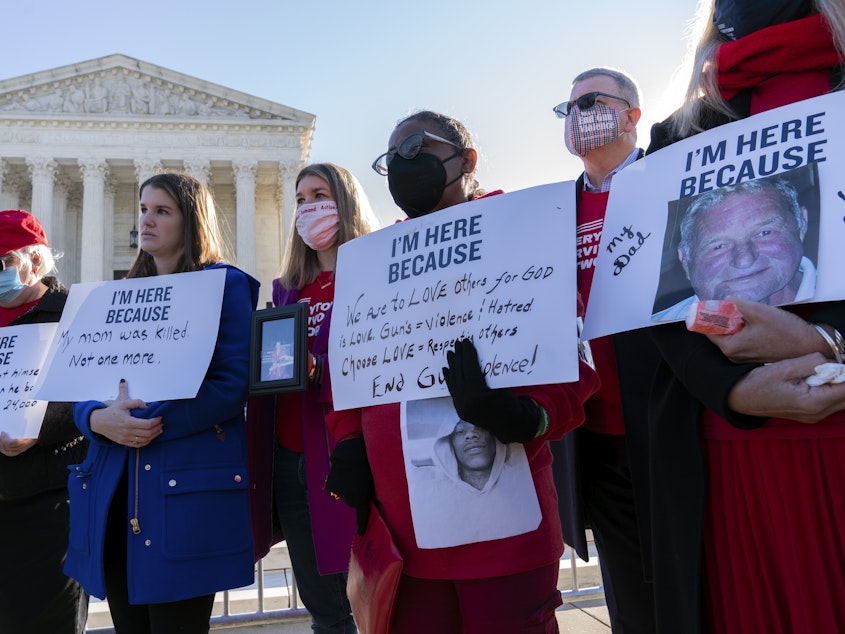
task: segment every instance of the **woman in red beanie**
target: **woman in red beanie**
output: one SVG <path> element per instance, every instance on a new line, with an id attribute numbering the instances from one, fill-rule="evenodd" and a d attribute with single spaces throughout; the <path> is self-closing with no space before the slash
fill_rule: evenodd
<path id="1" fill-rule="evenodd" d="M 0 632 L 82 634 L 87 619 L 88 598 L 78 583 L 61 571 L 67 548 L 69 520 L 68 511 L 67 466 L 84 460 L 87 444 L 74 424 L 70 403 L 52 403 L 48 406 L 38 438 L 13 438 L 0 431 L 0 559 L 3 563 L 3 573 L 0 577 Z M 0 210 L 0 327 L 59 321 L 69 291 L 54 277 L 47 277 L 55 269 L 55 260 L 42 227 L 33 214 L 20 210 Z"/>

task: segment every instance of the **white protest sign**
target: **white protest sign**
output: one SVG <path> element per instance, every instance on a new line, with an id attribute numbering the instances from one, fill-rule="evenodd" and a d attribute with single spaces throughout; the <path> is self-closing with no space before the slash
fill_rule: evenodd
<path id="1" fill-rule="evenodd" d="M 584 337 L 589 339 L 633 329 L 684 319 L 688 305 L 699 299 L 723 299 L 720 294 L 733 294 L 778 305 L 809 301 L 818 302 L 845 298 L 845 278 L 840 273 L 845 257 L 845 189 L 841 178 L 845 165 L 845 92 L 838 92 L 775 109 L 692 136 L 639 160 L 614 176 L 585 320 Z M 754 191 L 776 189 L 793 200 L 794 212 L 782 211 L 780 217 L 797 218 L 797 222 L 782 220 L 783 230 L 772 224 L 786 203 L 771 204 L 758 214 L 749 200 Z M 738 187 L 746 199 L 732 208 L 718 198 Z M 768 192 L 766 200 L 777 200 L 777 195 Z M 779 243 L 771 238 L 782 232 Z M 727 266 L 725 254 L 733 258 Z"/>
<path id="2" fill-rule="evenodd" d="M 191 398 L 195 396 L 207 370 L 216 342 L 226 271 L 219 269 L 106 282 L 76 284 L 72 286 L 37 389 L 37 395 L 40 399 L 63 401 L 103 400 L 116 397 L 119 379 L 128 381 L 131 397 L 149 401 Z"/>
<path id="3" fill-rule="evenodd" d="M 41 373 L 43 363 L 57 328 L 56 322 L 55 323 L 29 324 L 0 328 L 0 431 L 5 431 L 11 438 L 34 438 L 38 437 L 47 405 L 46 401 L 34 399 L 36 381 Z"/>
<path id="4" fill-rule="evenodd" d="M 339 248 L 329 347 L 333 397 L 336 410 L 449 395 L 441 373 L 447 353 L 462 336 L 474 340 L 489 386 L 498 387 L 556 383 L 578 380 L 574 243 L 574 183 L 567 181 L 473 201 L 400 223 L 351 241 Z"/>

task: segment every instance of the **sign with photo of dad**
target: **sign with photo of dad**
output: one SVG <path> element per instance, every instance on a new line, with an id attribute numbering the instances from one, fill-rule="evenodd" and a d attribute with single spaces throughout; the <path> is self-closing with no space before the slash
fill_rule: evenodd
<path id="1" fill-rule="evenodd" d="M 845 238 L 845 188 L 840 177 L 845 165 L 845 96 L 840 92 L 785 106 L 694 135 L 637 161 L 614 177 L 585 320 L 584 339 L 685 319 L 694 302 L 736 296 L 772 305 L 845 299 L 845 280 L 836 272 L 841 268 Z"/>
<path id="2" fill-rule="evenodd" d="M 34 398 L 36 382 L 41 374 L 44 360 L 57 328 L 57 323 L 44 323 L 12 326 L 0 328 L 0 431 L 6 432 L 11 438 L 38 438 L 43 419 L 48 403 Z"/>
<path id="3" fill-rule="evenodd" d="M 151 401 L 190 398 L 195 396 L 207 371 L 216 342 L 226 273 L 226 268 L 106 282 L 76 284 L 72 286 L 37 388 L 39 399 L 62 401 L 106 400 L 116 396 L 119 379 L 127 379 L 131 397 Z"/>
<path id="4" fill-rule="evenodd" d="M 339 248 L 329 347 L 331 381 L 335 409 L 342 409 L 449 395 L 442 374 L 447 353 L 460 337 L 474 340 L 488 383 L 492 388 L 576 381 L 578 376 L 574 242 L 574 182 L 564 182 L 484 198 L 396 224 L 353 240 Z"/>

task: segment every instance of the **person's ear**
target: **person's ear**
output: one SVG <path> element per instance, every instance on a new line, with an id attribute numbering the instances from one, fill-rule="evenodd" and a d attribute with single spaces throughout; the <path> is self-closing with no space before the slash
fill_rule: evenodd
<path id="1" fill-rule="evenodd" d="M 476 150 L 472 148 L 468 148 L 463 153 L 461 171 L 465 174 L 471 174 L 476 170 L 478 155 Z"/>
<path id="2" fill-rule="evenodd" d="M 635 130 L 638 123 L 641 117 L 641 109 L 635 106 L 630 108 L 629 108 L 624 112 L 624 116 L 620 122 L 621 127 L 623 132 L 629 133 Z"/>
<path id="3" fill-rule="evenodd" d="M 801 208 L 802 216 L 802 226 L 800 227 L 799 234 L 800 241 L 803 242 L 807 232 L 808 228 L 808 212 L 805 206 Z"/>
<path id="4" fill-rule="evenodd" d="M 677 253 L 679 261 L 688 279 L 690 278 L 688 263 L 683 251 L 679 246 Z"/>
<path id="5" fill-rule="evenodd" d="M 37 250 L 32 252 L 27 255 L 30 263 L 30 274 L 36 277 L 42 263 L 41 255 Z"/>

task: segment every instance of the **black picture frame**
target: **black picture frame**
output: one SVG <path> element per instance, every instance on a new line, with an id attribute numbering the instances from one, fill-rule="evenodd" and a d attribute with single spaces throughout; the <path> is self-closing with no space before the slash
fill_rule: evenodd
<path id="1" fill-rule="evenodd" d="M 301 303 L 254 311 L 252 315 L 251 328 L 249 379 L 249 394 L 260 394 L 301 391 L 307 388 L 307 367 L 308 359 L 307 336 L 307 305 Z"/>

